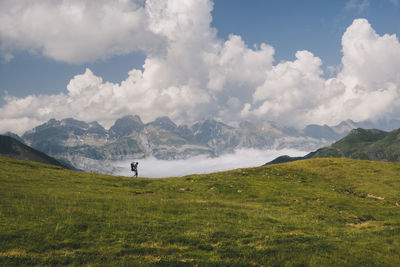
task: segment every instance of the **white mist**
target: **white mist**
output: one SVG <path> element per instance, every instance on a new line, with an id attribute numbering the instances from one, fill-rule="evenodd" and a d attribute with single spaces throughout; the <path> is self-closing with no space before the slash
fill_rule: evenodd
<path id="1" fill-rule="evenodd" d="M 272 150 L 240 149 L 231 154 L 225 154 L 216 158 L 212 158 L 204 156 L 199 156 L 183 160 L 159 160 L 152 157 L 141 159 L 132 159 L 115 163 L 114 166 L 119 170 L 113 173 L 115 175 L 128 176 L 134 176 L 130 169 L 130 163 L 133 161 L 138 161 L 139 177 L 160 178 L 175 176 L 181 176 L 193 174 L 201 174 L 234 169 L 260 166 L 268 162 L 281 155 L 298 156 L 304 156 L 309 152 L 292 149 Z"/>

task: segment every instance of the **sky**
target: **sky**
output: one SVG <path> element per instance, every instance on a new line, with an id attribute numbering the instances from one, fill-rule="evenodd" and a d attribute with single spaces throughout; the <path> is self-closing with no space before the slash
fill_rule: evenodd
<path id="1" fill-rule="evenodd" d="M 118 0 L 114 1 L 98 0 L 48 0 L 28 1 L 0 0 L 0 132 L 12 131 L 20 134 L 52 118 L 60 119 L 71 117 L 86 121 L 98 121 L 106 127 L 111 126 L 116 119 L 129 114 L 137 114 L 146 122 L 161 116 L 168 116 L 178 123 L 189 123 L 209 117 L 229 123 L 245 120 L 273 120 L 285 125 L 301 127 L 311 123 L 334 125 L 349 118 L 356 121 L 399 118 L 400 112 L 400 4 L 398 0 L 291 1 L 287 0 L 213 0 Z"/>

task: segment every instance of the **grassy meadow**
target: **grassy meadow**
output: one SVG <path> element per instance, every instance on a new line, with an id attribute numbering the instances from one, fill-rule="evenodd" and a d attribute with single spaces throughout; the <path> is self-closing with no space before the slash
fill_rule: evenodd
<path id="1" fill-rule="evenodd" d="M 137 266 L 159 265 L 166 266 L 351 266 L 400 266 L 400 164 L 394 163 L 339 159 L 313 159 L 268 166 L 201 175 L 192 175 L 176 178 L 155 179 L 120 177 L 71 171 L 48 165 L 31 162 L 0 158 L 0 266 L 44 265 Z"/>

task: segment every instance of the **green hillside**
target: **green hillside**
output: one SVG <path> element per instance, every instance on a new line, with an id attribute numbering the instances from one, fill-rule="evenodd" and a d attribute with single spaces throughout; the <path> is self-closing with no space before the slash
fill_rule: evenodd
<path id="1" fill-rule="evenodd" d="M 26 145 L 21 142 L 13 137 L 4 135 L 0 135 L 0 157 L 5 157 L 23 160 L 27 160 L 63 167 L 67 167 L 62 164 L 54 158 L 51 157 L 42 152 L 41 152 Z"/>
<path id="2" fill-rule="evenodd" d="M 311 159 L 282 164 L 203 175 L 194 175 L 178 178 L 156 179 L 140 179 L 76 172 L 38 163 L 0 158 L 0 265 L 86 265 L 97 266 L 144 265 L 257 266 L 400 266 L 400 167 L 398 163 L 377 162 L 343 159 Z"/>
<path id="3" fill-rule="evenodd" d="M 291 157 L 287 155 L 281 156 L 265 164 L 265 165 L 269 165 L 295 161 L 299 160 L 315 158 L 343 158 L 367 160 L 396 162 L 400 162 L 400 129 L 389 132 L 387 132 L 375 129 L 367 129 L 357 128 L 359 129 L 354 129 L 345 137 L 329 146 L 321 148 L 314 152 L 312 152 L 303 157 Z"/>
<path id="4" fill-rule="evenodd" d="M 311 155 L 312 158 L 325 157 L 341 157 L 359 159 L 377 160 L 384 161 L 400 161 L 400 128 L 391 132 L 386 132 L 374 129 L 363 129 L 359 128 L 351 131 L 349 135 L 328 147 L 320 149 Z"/>

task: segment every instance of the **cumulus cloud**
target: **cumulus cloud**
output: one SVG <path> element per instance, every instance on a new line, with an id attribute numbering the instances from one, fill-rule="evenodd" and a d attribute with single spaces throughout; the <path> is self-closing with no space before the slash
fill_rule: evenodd
<path id="1" fill-rule="evenodd" d="M 148 22 L 145 10 L 140 3 L 122 0 L 117 1 L 95 0 L 72 0 L 64 1 L 58 0 L 54 1 L 48 0 L 37 1 L 23 0 L 19 1 L 9 0 L 2 0 L 0 4 L 0 50 L 4 58 L 10 60 L 13 53 L 23 50 L 44 55 L 53 59 L 70 63 L 81 63 L 105 58 L 115 55 L 126 54 L 136 50 L 143 50 L 149 53 L 160 50 L 163 44 L 163 40 L 148 29 Z"/>
<path id="2" fill-rule="evenodd" d="M 361 120 L 400 116 L 399 97 L 400 74 L 395 70 L 400 69 L 400 43 L 395 35 L 378 35 L 366 19 L 357 19 L 347 29 L 342 38 L 343 56 L 341 66 L 329 80 L 324 77 L 322 69 L 322 60 L 309 51 L 297 51 L 295 60 L 274 63 L 274 48 L 266 43 L 249 47 L 241 37 L 233 34 L 226 40 L 217 39 L 216 29 L 210 28 L 212 4 L 209 0 L 172 0 L 164 1 L 148 0 L 142 5 L 123 0 L 111 2 L 83 2 L 86 10 L 88 5 L 99 6 L 116 5 L 113 12 L 123 12 L 127 10 L 143 19 L 138 22 L 134 19 L 125 25 L 125 29 L 134 29 L 132 34 L 144 34 L 144 41 L 151 49 L 143 48 L 139 42 L 116 38 L 115 42 L 128 49 L 143 49 L 147 55 L 142 70 L 132 69 L 127 79 L 118 84 L 105 81 L 89 70 L 72 78 L 64 93 L 56 95 L 33 95 L 23 98 L 6 96 L 5 103 L 0 109 L 0 132 L 11 130 L 20 133 L 51 118 L 61 119 L 67 117 L 88 121 L 96 120 L 108 127 L 119 117 L 129 114 L 138 114 L 146 121 L 166 115 L 178 122 L 188 123 L 207 117 L 213 117 L 229 123 L 247 119 L 262 119 L 273 120 L 289 125 L 301 127 L 309 123 L 334 124 L 346 119 Z M 64 30 L 56 23 L 48 31 L 55 32 Z M 65 3 L 70 2 L 43 1 L 43 6 Z M 21 39 L 21 47 L 29 46 L 30 42 Z M 11 12 L 23 12 L 27 8 L 20 7 Z M 40 43 L 43 54 L 51 57 Z M 104 48 L 110 56 L 115 50 Z M 72 48 L 80 42 L 79 37 L 76 44 L 71 44 Z M 22 28 L 19 37 L 26 30 Z M 101 32 L 103 28 L 94 28 Z M 159 48 L 160 42 L 165 44 Z"/>
<path id="3" fill-rule="evenodd" d="M 343 55 L 342 62 L 342 67 L 337 76 L 326 80 L 322 77 L 321 60 L 306 50 L 297 52 L 295 61 L 280 63 L 267 72 L 266 78 L 262 86 L 256 88 L 253 97 L 255 101 L 245 106 L 244 114 L 253 114 L 263 117 L 267 116 L 275 120 L 286 122 L 290 124 L 325 123 L 334 124 L 349 118 L 358 121 L 397 116 L 399 112 L 399 94 L 400 76 L 397 71 L 400 66 L 400 44 L 395 34 L 379 36 L 365 19 L 356 19 L 347 29 L 342 38 Z"/>
<path id="4" fill-rule="evenodd" d="M 357 19 L 352 24 L 345 32 L 342 39 L 343 53 L 342 63 L 343 67 L 342 71 L 338 74 L 337 79 L 346 85 L 346 92 L 342 95 L 343 109 L 356 120 L 361 120 L 378 118 L 384 116 L 397 116 L 399 111 L 399 96 L 400 76 L 398 72 L 400 65 L 400 43 L 396 36 L 387 34 L 380 36 L 375 32 L 366 19 Z"/>
<path id="5" fill-rule="evenodd" d="M 267 115 L 274 119 L 284 121 L 289 124 L 296 124 L 296 121 L 290 120 L 303 120 L 307 118 L 290 115 L 294 112 L 306 116 L 307 111 L 317 106 L 320 102 L 324 82 L 321 77 L 322 73 L 321 67 L 322 63 L 320 59 L 307 51 L 298 51 L 296 54 L 296 60 L 292 62 L 284 62 L 274 66 L 271 70 L 266 73 L 264 82 L 261 86 L 257 87 L 253 95 L 255 106 L 254 113 L 259 116 L 263 116 Z"/>
<path id="6" fill-rule="evenodd" d="M 53 96 L 30 96 L 24 100 L 30 103 L 21 110 L 25 115 L 43 120 L 52 117 L 72 117 L 84 120 L 97 120 L 108 126 L 118 117 L 128 114 L 138 114 L 145 120 L 151 120 L 158 116 L 168 115 L 178 121 L 190 121 L 208 116 L 212 114 L 233 120 L 237 114 L 231 112 L 231 110 L 241 111 L 242 101 L 251 99 L 251 89 L 262 83 L 265 70 L 272 67 L 274 49 L 264 43 L 254 49 L 248 48 L 240 37 L 232 35 L 225 43 L 216 37 L 216 30 L 210 27 L 212 4 L 209 0 L 185 1 L 185 5 L 176 0 L 169 1 L 147 1 L 144 12 L 147 16 L 148 28 L 152 33 L 167 41 L 163 52 L 148 54 L 142 70 L 131 70 L 127 79 L 118 84 L 103 82 L 101 77 L 96 77 L 88 68 L 83 74 L 77 75 L 72 79 L 67 87 L 67 93 Z M 20 108 L 21 99 L 9 98 L 2 110 L 14 119 L 19 116 L 12 111 Z M 36 103 L 49 112 L 38 112 Z"/>

